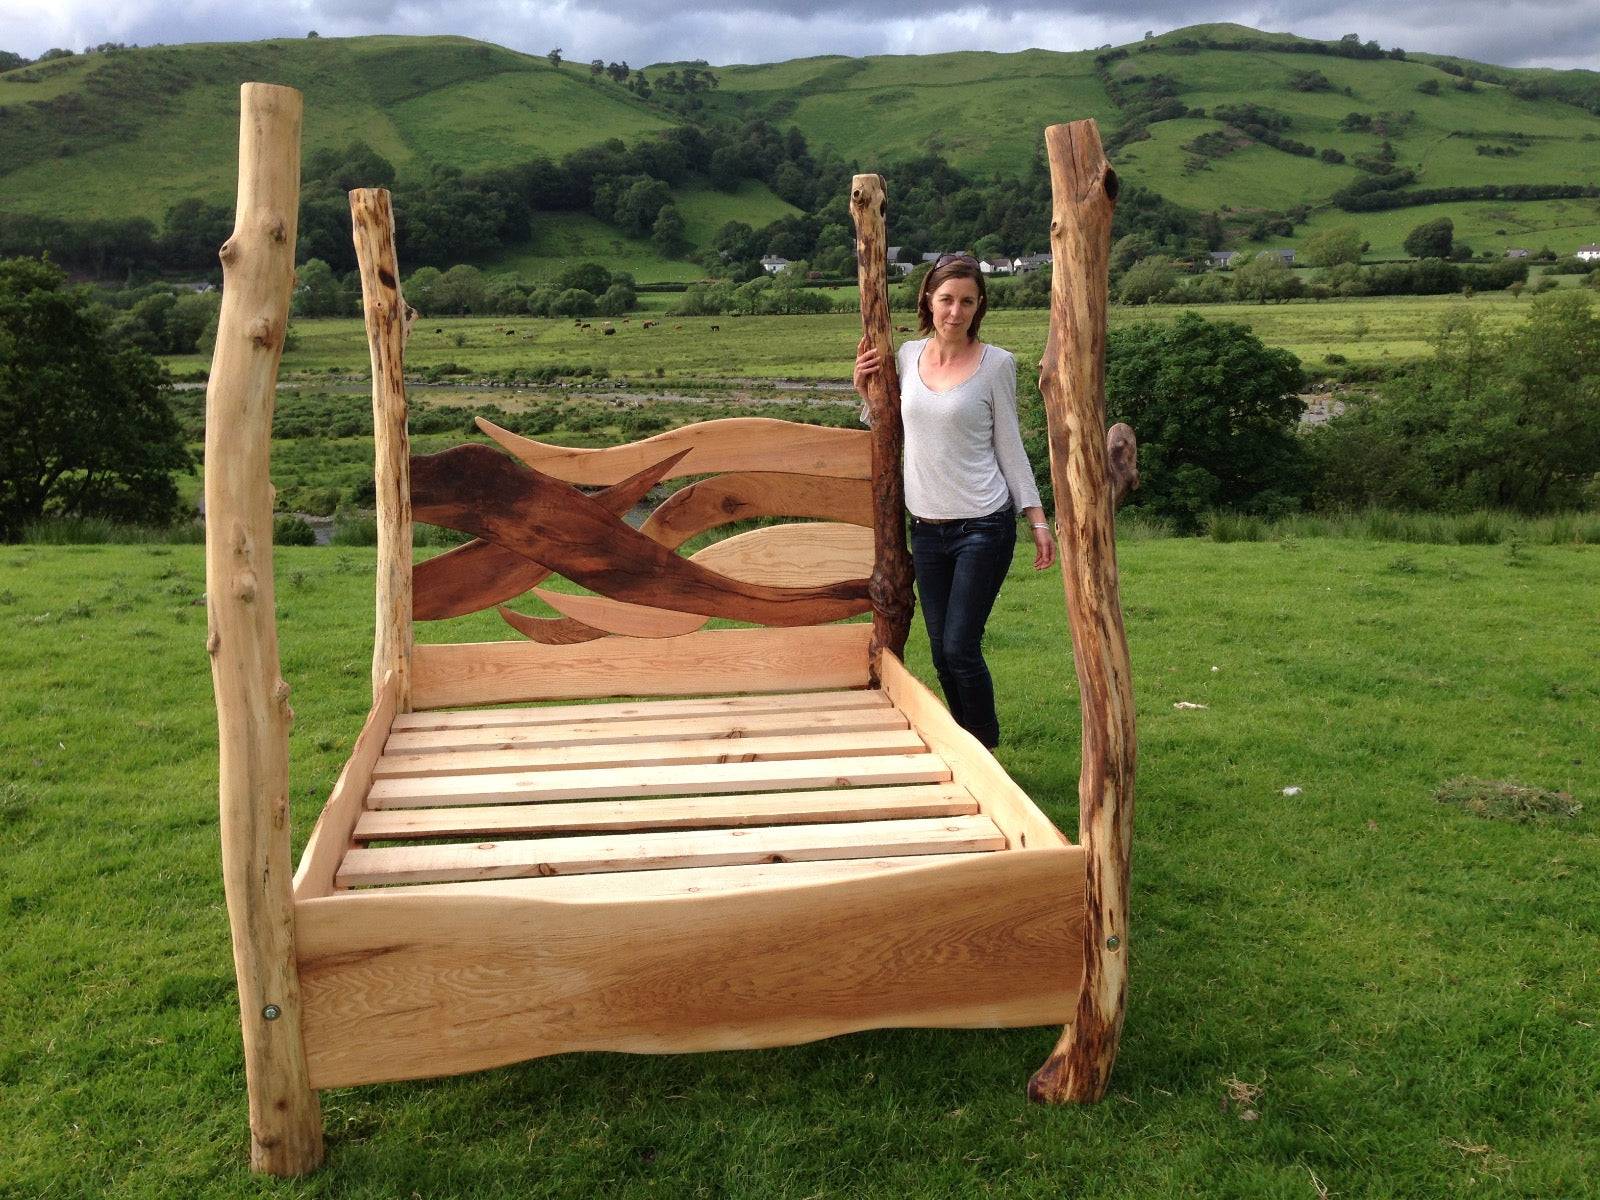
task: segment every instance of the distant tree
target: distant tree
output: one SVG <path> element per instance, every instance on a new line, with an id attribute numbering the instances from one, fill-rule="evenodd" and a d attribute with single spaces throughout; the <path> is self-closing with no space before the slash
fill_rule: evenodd
<path id="1" fill-rule="evenodd" d="M 115 340 L 83 289 L 68 289 L 64 272 L 41 259 L 0 260 L 0 512 L 0 540 L 14 540 L 26 523 L 47 516 L 101 516 L 117 520 L 168 522 L 179 509 L 173 473 L 193 469 L 181 428 L 170 408 L 170 384 L 164 369 L 145 351 Z"/>
<path id="2" fill-rule="evenodd" d="M 676 205 L 670 203 L 661 207 L 652 228 L 652 240 L 657 251 L 665 257 L 674 258 L 682 256 L 689 248 L 684 221 Z"/>
<path id="3" fill-rule="evenodd" d="M 597 300 L 595 294 L 583 289 L 569 288 L 562 291 L 549 303 L 549 314 L 554 317 L 570 317 L 591 316 L 595 314 L 597 309 Z"/>
<path id="4" fill-rule="evenodd" d="M 341 283 L 327 262 L 314 258 L 297 267 L 291 312 L 296 316 L 311 317 L 324 317 L 345 314 L 346 300 Z"/>
<path id="5" fill-rule="evenodd" d="M 413 272 L 403 285 L 403 293 L 408 303 L 420 313 L 426 315 L 435 315 L 440 312 L 435 291 L 443 273 L 433 266 L 425 266 Z"/>
<path id="6" fill-rule="evenodd" d="M 1415 90 L 1420 93 L 1432 96 L 1437 96 L 1441 90 L 1437 79 L 1428 78 L 1417 84 Z"/>
<path id="7" fill-rule="evenodd" d="M 1334 91 L 1333 84 L 1320 70 L 1293 70 L 1287 83 L 1291 90 L 1302 92 Z"/>
<path id="8" fill-rule="evenodd" d="M 357 187 L 392 188 L 396 181 L 396 170 L 391 162 L 365 142 L 358 139 L 342 149 L 323 148 L 307 155 L 302 166 L 302 188 L 313 188 L 320 184 L 323 189 L 333 191 L 349 213 L 345 194 Z"/>
<path id="9" fill-rule="evenodd" d="M 1268 251 L 1262 253 L 1233 271 L 1232 283 L 1236 294 L 1241 300 L 1253 300 L 1263 305 L 1269 300 L 1285 300 L 1298 290 L 1299 279 L 1276 253 Z"/>
<path id="10" fill-rule="evenodd" d="M 559 48 L 549 50 L 546 56 L 552 67 L 559 68 L 561 64 L 563 51 Z"/>
<path id="11" fill-rule="evenodd" d="M 232 232 L 234 217 L 230 208 L 190 198 L 178 202 L 167 210 L 159 240 L 160 252 L 164 261 L 169 267 L 182 270 L 209 270 L 216 267 L 218 250 Z"/>
<path id="12" fill-rule="evenodd" d="M 487 297 L 487 283 L 481 271 L 471 265 L 459 264 L 451 267 L 442 274 L 433 290 L 433 312 L 462 315 L 480 312 L 484 309 Z"/>
<path id="13" fill-rule="evenodd" d="M 596 313 L 605 316 L 617 316 L 627 312 L 634 308 L 637 302 L 635 290 L 625 284 L 614 283 L 596 299 Z"/>
<path id="14" fill-rule="evenodd" d="M 554 283 L 557 293 L 569 290 L 582 290 L 594 295 L 602 294 L 612 283 L 612 273 L 602 264 L 595 262 L 583 262 L 568 268 L 559 274 Z"/>
<path id="15" fill-rule="evenodd" d="M 1600 315 L 1591 296 L 1569 291 L 1535 301 L 1525 322 L 1501 334 L 1490 333 L 1471 309 L 1459 309 L 1440 323 L 1432 358 L 1394 379 L 1377 398 L 1359 402 L 1313 435 L 1309 445 L 1317 465 L 1320 499 L 1329 504 L 1377 504 L 1406 508 L 1462 510 L 1502 506 L 1532 513 L 1592 504 L 1594 481 L 1600 474 Z"/>
<path id="16" fill-rule="evenodd" d="M 605 62 L 601 59 L 597 58 L 590 61 L 589 68 L 591 77 L 599 76 L 605 72 Z"/>
<path id="17" fill-rule="evenodd" d="M 1308 266 L 1326 267 L 1341 263 L 1355 263 L 1360 261 L 1365 245 L 1357 228 L 1353 226 L 1340 226 L 1325 230 L 1308 238 L 1301 248 L 1300 257 Z"/>
<path id="18" fill-rule="evenodd" d="M 23 56 L 14 52 L 6 51 L 0 51 L 0 72 L 8 71 L 28 64 L 29 60 Z"/>
<path id="19" fill-rule="evenodd" d="M 74 53 L 71 49 L 59 48 L 51 48 L 41 53 L 36 61 L 41 63 L 63 58 L 73 57 Z"/>
<path id="20" fill-rule="evenodd" d="M 307 32 L 306 37 L 308 39 L 317 39 L 320 37 L 319 32 L 313 29 Z"/>
<path id="21" fill-rule="evenodd" d="M 1124 304 L 1146 304 L 1156 302 L 1166 297 L 1177 282 L 1176 273 L 1170 261 L 1164 255 L 1151 255 L 1138 261 L 1123 275 L 1117 290 L 1117 299 Z"/>
<path id="22" fill-rule="evenodd" d="M 1298 360 L 1286 350 L 1266 347 L 1247 326 L 1233 322 L 1210 322 L 1189 311 L 1173 322 L 1141 322 L 1112 331 L 1108 338 L 1106 380 L 1108 420 L 1129 422 L 1139 432 L 1142 485 L 1133 497 L 1138 506 L 1171 519 L 1187 533 L 1197 530 L 1208 510 L 1223 508 L 1271 514 L 1297 507 L 1306 488 L 1296 430 L 1302 407 L 1297 395 L 1303 378 Z"/>
<path id="23" fill-rule="evenodd" d="M 1453 222 L 1446 216 L 1414 226 L 1405 238 L 1402 245 L 1406 253 L 1420 259 L 1431 258 L 1446 259 L 1450 257 L 1453 241 Z"/>

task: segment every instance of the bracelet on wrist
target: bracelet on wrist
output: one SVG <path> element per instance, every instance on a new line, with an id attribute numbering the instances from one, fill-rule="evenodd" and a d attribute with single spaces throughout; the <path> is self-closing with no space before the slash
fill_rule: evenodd
<path id="1" fill-rule="evenodd" d="M 1049 530 L 1050 526 L 1045 523 L 1031 523 L 1031 527 L 1035 529 L 1040 529 Z"/>

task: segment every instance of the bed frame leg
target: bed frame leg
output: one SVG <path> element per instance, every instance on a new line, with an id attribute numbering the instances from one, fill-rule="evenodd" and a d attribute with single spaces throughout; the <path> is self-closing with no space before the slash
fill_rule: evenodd
<path id="1" fill-rule="evenodd" d="M 1077 1011 L 1048 1060 L 1028 1083 L 1029 1098 L 1043 1103 L 1095 1102 L 1105 1095 L 1116 1058 L 1127 994 L 1128 895 L 1136 742 L 1130 663 L 1121 614 L 1114 534 L 1114 508 L 1126 490 L 1131 462 L 1119 462 L 1118 447 L 1132 460 L 1131 435 L 1114 437 L 1110 463 L 1105 442 L 1104 363 L 1110 229 L 1118 185 L 1092 120 L 1049 127 L 1045 133 L 1053 188 L 1052 234 L 1053 276 L 1050 334 L 1039 382 L 1045 404 L 1063 576 L 1081 701 L 1080 842 L 1087 852 L 1084 933 L 1084 981 Z"/>
<path id="2" fill-rule="evenodd" d="M 879 352 L 882 364 L 868 387 L 868 409 L 871 420 L 871 461 L 875 540 L 874 571 L 868 587 L 873 614 L 873 632 L 869 655 L 869 673 L 875 687 L 879 681 L 879 655 L 884 649 L 902 658 L 914 609 L 913 568 L 906 542 L 902 472 L 903 434 L 887 287 L 886 189 L 883 178 L 873 173 L 853 176 L 850 205 L 857 235 L 859 295 L 863 334 Z"/>
<path id="3" fill-rule="evenodd" d="M 289 88 L 247 82 L 242 88 L 239 188 L 235 228 L 220 252 L 225 277 L 219 328 L 207 393 L 205 488 L 208 640 L 218 715 L 222 867 L 239 995 L 254 1171 L 287 1176 L 307 1173 L 319 1166 L 324 1154 L 319 1099 L 310 1085 L 303 1040 L 292 898 L 288 790 L 289 687 L 281 678 L 274 614 L 272 493 L 268 463 L 275 389 L 293 285 L 298 196 L 301 95 Z"/>

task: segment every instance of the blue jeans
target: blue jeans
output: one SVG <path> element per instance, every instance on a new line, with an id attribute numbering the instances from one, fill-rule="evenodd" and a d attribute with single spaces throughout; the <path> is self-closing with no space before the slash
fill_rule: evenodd
<path id="1" fill-rule="evenodd" d="M 1000 734 L 992 679 L 981 649 L 985 625 L 1011 562 L 1017 536 L 1014 511 L 1010 507 L 980 518 L 937 523 L 912 518 L 912 553 L 920 604 L 930 641 L 933 664 L 951 712 L 959 724 L 990 749 L 998 745 Z"/>

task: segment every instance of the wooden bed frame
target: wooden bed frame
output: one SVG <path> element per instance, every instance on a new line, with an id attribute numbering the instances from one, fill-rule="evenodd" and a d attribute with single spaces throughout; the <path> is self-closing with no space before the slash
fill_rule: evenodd
<path id="1" fill-rule="evenodd" d="M 1115 183 L 1091 121 L 1046 131 L 1055 187 L 1055 291 L 1044 375 L 1064 576 L 1083 710 L 1079 845 L 1072 844 L 900 661 L 913 600 L 900 493 L 900 429 L 892 367 L 875 382 L 870 433 L 747 419 L 714 421 L 600 451 L 545 446 L 480 421 L 503 450 L 476 444 L 413 460 L 407 445 L 402 350 L 412 314 L 401 296 L 387 192 L 350 193 L 373 365 L 379 535 L 372 709 L 291 877 L 287 779 L 288 694 L 276 653 L 268 459 L 274 392 L 293 279 L 301 97 L 287 87 L 244 85 L 238 223 L 223 249 L 223 307 L 208 395 L 206 450 L 208 642 L 219 714 L 223 864 L 241 1007 L 254 1168 L 286 1176 L 313 1170 L 323 1155 L 318 1089 L 461 1073 L 569 1051 L 677 1052 L 781 1046 L 876 1027 L 1066 1026 L 1028 1091 L 1037 1101 L 1095 1101 L 1106 1091 L 1125 1000 L 1134 724 L 1113 541 L 1113 507 L 1135 479 L 1131 430 L 1101 441 L 1105 270 Z M 882 179 L 854 179 L 864 329 L 891 365 Z M 414 644 L 412 623 L 496 606 L 521 637 L 493 643 Z M 413 567 L 414 518 L 470 533 L 472 542 Z M 536 618 L 504 606 L 556 572 L 591 594 L 537 591 L 560 615 Z M 695 476 L 635 530 L 620 519 L 656 482 Z M 679 556 L 688 539 L 736 521 L 776 516 L 805 520 L 756 528 Z M 701 629 L 714 616 L 749 627 Z"/>

